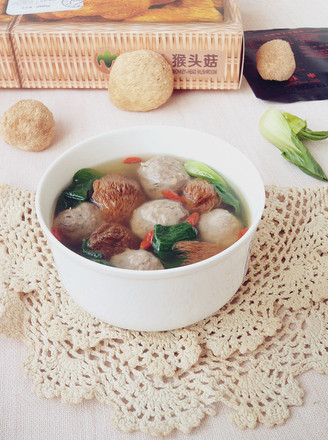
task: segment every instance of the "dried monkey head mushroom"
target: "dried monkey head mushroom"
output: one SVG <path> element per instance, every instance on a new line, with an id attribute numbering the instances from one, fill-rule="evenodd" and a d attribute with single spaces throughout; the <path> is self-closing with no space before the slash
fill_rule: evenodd
<path id="1" fill-rule="evenodd" d="M 287 41 L 279 39 L 276 39 L 265 42 L 257 51 L 256 58 L 257 69 L 261 77 L 265 80 L 284 81 L 289 79 L 295 71 L 296 65 L 294 55 L 290 45 Z"/>
<path id="2" fill-rule="evenodd" d="M 42 102 L 32 99 L 19 101 L 11 107 L 5 112 L 0 120 L 0 133 L 6 143 L 24 150 L 38 152 L 48 148 L 53 139 L 55 132 L 55 123 L 54 118 L 50 110 Z"/>
<path id="3" fill-rule="evenodd" d="M 149 111 L 157 108 L 165 103 L 171 97 L 173 90 L 173 74 L 171 66 L 162 55 L 150 50 L 137 50 L 119 55 L 112 66 L 109 79 L 109 93 L 111 101 L 115 106 L 124 110 L 133 111 Z"/>

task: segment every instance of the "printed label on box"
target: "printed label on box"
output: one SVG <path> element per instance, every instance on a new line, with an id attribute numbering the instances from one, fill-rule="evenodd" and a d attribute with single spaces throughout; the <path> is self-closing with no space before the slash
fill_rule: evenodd
<path id="1" fill-rule="evenodd" d="M 185 77 L 191 79 L 199 77 L 200 78 L 217 78 L 218 80 L 223 79 L 226 60 L 226 54 L 224 51 L 206 50 L 208 51 L 200 50 L 196 50 L 188 51 L 185 50 L 181 51 L 166 51 L 161 53 L 171 65 L 175 77 Z"/>
<path id="2" fill-rule="evenodd" d="M 213 78 L 220 80 L 224 78 L 226 59 L 226 53 L 223 51 L 200 51 L 202 50 L 184 51 L 158 51 L 171 65 L 175 78 L 181 77 L 190 79 L 199 78 Z M 109 73 L 112 64 L 119 54 L 114 48 L 103 48 L 98 50 L 95 57 L 95 62 L 98 69 L 104 73 Z"/>
<path id="3" fill-rule="evenodd" d="M 82 8 L 84 4 L 82 0 L 8 0 L 6 12 L 9 15 L 15 15 L 36 14 L 49 12 L 74 10 Z"/>
<path id="4" fill-rule="evenodd" d="M 108 46 L 100 49 L 96 52 L 94 60 L 96 65 L 97 69 L 101 71 L 102 73 L 109 74 L 112 64 L 115 60 L 119 54 L 119 53 L 115 48 L 111 47 Z"/>

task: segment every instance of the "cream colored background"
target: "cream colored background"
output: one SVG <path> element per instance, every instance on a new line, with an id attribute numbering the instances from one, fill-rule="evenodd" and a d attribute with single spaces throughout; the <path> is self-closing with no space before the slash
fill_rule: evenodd
<path id="1" fill-rule="evenodd" d="M 328 101 L 301 102 L 290 104 L 274 104 L 257 99 L 244 78 L 239 91 L 176 91 L 166 105 L 150 113 L 131 113 L 122 111 L 112 106 L 106 91 L 74 90 L 0 90 L 0 115 L 19 100 L 28 98 L 39 99 L 51 109 L 56 120 L 57 132 L 53 145 L 42 153 L 29 153 L 7 146 L 0 138 L 0 183 L 35 190 L 42 173 L 57 156 L 74 144 L 88 137 L 113 129 L 136 125 L 149 124 L 179 125 L 205 131 L 224 139 L 239 149 L 251 159 L 262 175 L 265 184 L 274 184 L 282 186 L 313 186 L 321 183 L 301 173 L 298 169 L 282 159 L 278 150 L 262 138 L 258 130 L 259 117 L 270 104 L 307 119 L 311 129 L 328 129 Z M 21 369 L 28 349 L 20 342 L 7 339 L 0 335 L 0 440 L 147 440 L 153 437 L 141 433 L 125 434 L 116 430 L 110 420 L 111 409 L 93 401 L 87 401 L 79 405 L 62 405 L 59 400 L 43 400 L 32 394 L 30 380 L 24 377 Z M 299 379 L 305 391 L 304 406 L 291 408 L 291 416 L 283 426 L 270 429 L 261 426 L 254 430 L 242 431 L 230 424 L 228 408 L 218 405 L 218 416 L 205 419 L 198 428 L 188 435 L 177 432 L 166 438 L 177 440 L 194 439 L 251 440 L 323 440 L 328 438 L 328 378 L 310 371 Z M 245 30 L 305 27 L 328 27 L 328 0 L 239 0 Z M 320 143 L 306 143 L 328 175 L 328 140 Z"/>

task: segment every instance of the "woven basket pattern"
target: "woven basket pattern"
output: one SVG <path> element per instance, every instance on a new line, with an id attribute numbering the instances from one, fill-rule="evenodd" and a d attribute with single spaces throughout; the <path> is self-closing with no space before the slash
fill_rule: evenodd
<path id="1" fill-rule="evenodd" d="M 0 88 L 20 88 L 20 83 L 16 67 L 15 58 L 12 48 L 10 40 L 10 36 L 7 30 L 7 25 L 0 23 Z"/>
<path id="2" fill-rule="evenodd" d="M 212 77 L 196 78 L 176 77 L 174 85 L 175 89 L 238 89 L 240 84 L 240 77 L 242 58 L 243 36 L 241 21 L 237 0 L 226 1 L 224 22 L 218 24 L 202 23 L 190 25 L 149 23 L 144 24 L 134 23 L 71 23 L 63 22 L 41 23 L 32 23 L 23 19 L 15 28 L 11 35 L 13 45 L 15 50 L 22 87 L 27 88 L 80 88 L 103 89 L 108 87 L 108 76 L 97 69 L 95 61 L 96 54 L 99 49 L 108 47 L 115 48 L 119 53 L 141 49 L 147 49 L 159 52 L 172 51 L 194 50 L 223 51 L 226 56 L 226 61 L 223 76 L 221 80 Z"/>

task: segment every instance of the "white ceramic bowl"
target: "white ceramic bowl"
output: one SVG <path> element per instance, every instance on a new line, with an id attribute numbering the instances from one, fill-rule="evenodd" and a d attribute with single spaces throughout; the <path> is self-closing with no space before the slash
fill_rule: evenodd
<path id="1" fill-rule="evenodd" d="M 238 150 L 220 139 L 205 133 L 189 129 L 171 126 L 140 126 L 116 130 L 91 138 L 71 148 L 61 155 L 45 172 L 38 186 L 36 197 L 36 210 L 39 222 L 51 248 L 59 275 L 67 291 L 80 306 L 91 314 L 113 325 L 132 330 L 155 331 L 174 329 L 190 325 L 211 315 L 228 302 L 240 286 L 247 270 L 252 241 L 263 212 L 265 200 L 264 185 L 258 172 L 249 160 Z M 198 263 L 189 266 L 157 271 L 136 271 L 105 266 L 91 261 L 71 251 L 57 240 L 50 231 L 56 199 L 60 193 L 71 181 L 73 174 L 78 170 L 85 167 L 93 167 L 113 159 L 131 156 L 147 156 L 164 154 L 202 161 L 224 175 L 241 193 L 249 209 L 249 228 L 246 234 L 234 244 L 220 254 Z"/>

